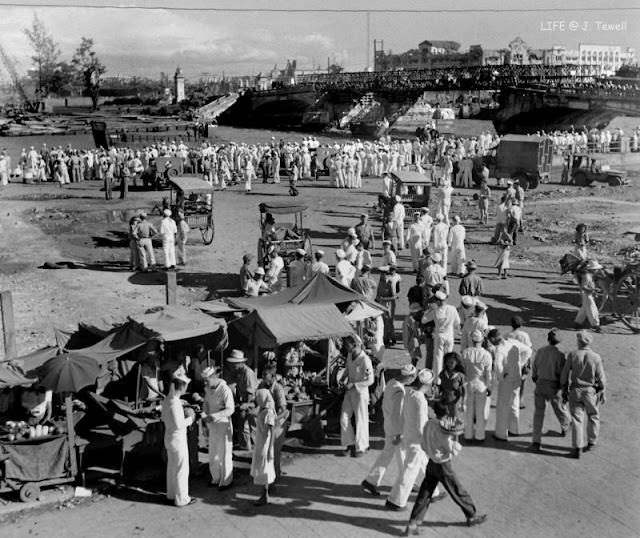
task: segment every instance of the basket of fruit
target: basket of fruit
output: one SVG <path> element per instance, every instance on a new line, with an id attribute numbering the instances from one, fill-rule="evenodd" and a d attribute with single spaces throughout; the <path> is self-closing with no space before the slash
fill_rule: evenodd
<path id="1" fill-rule="evenodd" d="M 439 421 L 442 431 L 447 434 L 459 435 L 463 433 L 464 427 L 464 423 L 462 419 L 458 417 L 446 416 Z"/>

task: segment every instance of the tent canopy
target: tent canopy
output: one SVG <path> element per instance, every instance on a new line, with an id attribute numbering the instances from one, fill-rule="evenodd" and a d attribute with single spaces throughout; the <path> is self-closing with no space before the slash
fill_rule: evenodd
<path id="1" fill-rule="evenodd" d="M 313 278 L 300 284 L 273 294 L 256 297 L 228 298 L 227 302 L 232 306 L 248 310 L 287 304 L 337 304 L 355 301 L 366 301 L 365 297 L 353 290 L 345 286 L 335 279 L 324 274 L 318 273 Z"/>
<path id="2" fill-rule="evenodd" d="M 309 304 L 307 305 L 284 305 L 261 308 L 252 312 L 246 316 L 230 323 L 230 328 L 239 332 L 247 338 L 249 344 L 255 347 L 270 348 L 286 343 L 304 340 L 323 339 L 337 336 L 344 337 L 353 333 L 353 329 L 334 304 Z"/>
<path id="3" fill-rule="evenodd" d="M 16 361 L 7 361 L 0 363 L 0 389 L 8 388 L 18 386 L 27 387 L 34 384 L 37 380 L 36 378 L 33 379 L 27 378 L 23 369 L 23 365 Z"/>
<path id="4" fill-rule="evenodd" d="M 258 206 L 261 213 L 270 213 L 278 215 L 286 214 L 290 214 L 297 213 L 305 211 L 308 207 L 307 205 L 300 203 L 288 202 L 284 201 L 282 202 L 278 202 L 262 203 Z"/>
<path id="5" fill-rule="evenodd" d="M 129 325 L 125 325 L 92 346 L 81 349 L 71 350 L 68 354 L 73 355 L 77 354 L 92 358 L 101 366 L 130 352 L 144 345 L 148 339 L 138 333 Z"/>
<path id="6" fill-rule="evenodd" d="M 197 177 L 183 176 L 177 177 L 168 177 L 169 182 L 186 193 L 194 193 L 199 194 L 206 193 L 210 193 L 214 191 L 213 185 Z"/>
<path id="7" fill-rule="evenodd" d="M 148 340 L 153 339 L 169 342 L 196 337 L 212 333 L 221 329 L 226 329 L 226 324 L 224 320 L 212 317 L 193 309 L 175 306 L 164 306 L 154 311 L 135 316 L 130 316 L 128 324 L 132 330 Z"/>

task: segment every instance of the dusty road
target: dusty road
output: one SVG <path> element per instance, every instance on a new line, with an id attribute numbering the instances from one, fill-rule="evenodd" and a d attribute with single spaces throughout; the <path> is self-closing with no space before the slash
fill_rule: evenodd
<path id="1" fill-rule="evenodd" d="M 608 400 L 602 411 L 602 441 L 598 450 L 578 461 L 566 459 L 570 440 L 549 435 L 542 440 L 548 450 L 541 456 L 525 451 L 531 440 L 528 434 L 504 446 L 466 447 L 456 466 L 480 509 L 491 514 L 489 523 L 473 531 L 459 525 L 463 516 L 449 499 L 435 505 L 427 517 L 428 533 L 440 536 L 637 536 L 640 530 L 638 511 L 640 464 L 637 447 L 640 440 L 639 353 L 639 339 L 618 322 L 605 317 L 603 334 L 595 336 L 594 349 L 603 355 L 609 381 Z M 97 182 L 68 187 L 11 185 L 0 192 L 0 288 L 13 290 L 20 354 L 53 342 L 52 327 L 72 328 L 81 320 L 117 319 L 164 302 L 163 273 L 140 275 L 128 271 L 125 212 L 150 208 L 162 198 L 158 193 L 131 192 L 127 201 L 104 202 Z M 375 457 L 376 449 L 360 460 L 337 458 L 330 449 L 294 458 L 287 467 L 288 474 L 271 508 L 256 510 L 248 502 L 254 492 L 245 476 L 235 491 L 221 495 L 194 481 L 195 495 L 203 502 L 182 511 L 156 504 L 154 497 L 128 493 L 78 505 L 74 509 L 46 512 L 2 525 L 2 536 L 45 536 L 55 528 L 60 536 L 173 536 L 213 532 L 225 536 L 303 536 L 324 535 L 347 536 L 398 535 L 405 516 L 384 511 L 381 501 L 364 497 L 357 486 Z M 579 298 L 569 278 L 559 275 L 557 260 L 568 248 L 573 229 L 579 220 L 591 223 L 596 244 L 592 247 L 605 262 L 620 248 L 633 244 L 619 234 L 640 221 L 638 185 L 622 189 L 560 189 L 552 184 L 531 195 L 527 205 L 528 232 L 512 256 L 512 279 L 499 281 L 494 274 L 495 249 L 487 244 L 492 227 L 477 226 L 471 192 L 456 193 L 452 213 L 460 213 L 469 233 L 468 257 L 477 259 L 485 284 L 491 324 L 504 327 L 515 312 L 523 316 L 536 347 L 543 345 L 547 329 L 555 326 L 563 329 L 565 351 L 574 347 L 573 322 Z M 256 253 L 258 203 L 285 195 L 285 187 L 257 184 L 251 196 L 234 190 L 216 195 L 216 239 L 207 248 L 195 236 L 188 249 L 189 265 L 178 274 L 180 304 L 216 296 L 221 289 L 233 288 L 243 252 Z M 381 180 L 365 179 L 363 191 L 342 192 L 328 187 L 326 179 L 315 185 L 301 182 L 301 198 L 309 204 L 306 221 L 315 244 L 332 253 L 348 226 L 355 224 L 358 214 L 373 203 Z M 44 261 L 72 260 L 89 264 L 85 269 L 39 270 Z M 522 431 L 530 432 L 532 413 L 532 383 L 527 383 Z M 408 256 L 399 257 L 404 291 L 413 283 Z M 397 326 L 408 310 L 405 299 L 398 308 Z M 457 279 L 452 279 L 453 303 L 457 303 Z M 547 428 L 558 429 L 554 418 L 548 415 Z"/>

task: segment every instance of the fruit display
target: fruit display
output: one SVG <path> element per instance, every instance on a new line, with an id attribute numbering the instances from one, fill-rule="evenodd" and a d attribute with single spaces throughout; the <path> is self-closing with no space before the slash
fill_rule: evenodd
<path id="1" fill-rule="evenodd" d="M 59 434 L 60 432 L 59 428 L 55 426 L 41 425 L 30 426 L 26 421 L 7 421 L 0 429 L 5 440 L 10 441 L 16 441 L 28 439 L 34 439 Z"/>

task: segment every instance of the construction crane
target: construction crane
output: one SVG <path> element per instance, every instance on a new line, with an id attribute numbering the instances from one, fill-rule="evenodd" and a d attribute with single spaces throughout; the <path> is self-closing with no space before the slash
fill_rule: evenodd
<path id="1" fill-rule="evenodd" d="M 34 113 L 39 111 L 39 100 L 30 100 L 25 91 L 21 83 L 13 61 L 5 51 L 0 43 L 0 57 L 12 80 L 13 84 L 20 96 L 24 107 L 27 112 L 32 112 Z"/>

